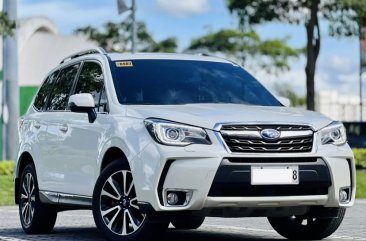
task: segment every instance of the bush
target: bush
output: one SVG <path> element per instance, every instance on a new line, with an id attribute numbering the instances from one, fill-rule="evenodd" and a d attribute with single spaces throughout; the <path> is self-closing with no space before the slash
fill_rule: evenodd
<path id="1" fill-rule="evenodd" d="M 354 148 L 353 151 L 356 161 L 356 167 L 359 169 L 366 169 L 366 148 Z"/>
<path id="2" fill-rule="evenodd" d="M 12 161 L 0 161 L 0 175 L 12 175 L 14 171 L 14 162 Z"/>

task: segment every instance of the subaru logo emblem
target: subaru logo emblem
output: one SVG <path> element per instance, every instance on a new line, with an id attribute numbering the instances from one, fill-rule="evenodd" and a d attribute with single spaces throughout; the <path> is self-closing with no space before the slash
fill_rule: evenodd
<path id="1" fill-rule="evenodd" d="M 262 138 L 268 140 L 277 140 L 280 136 L 281 135 L 280 131 L 278 131 L 274 129 L 265 129 L 260 132 Z"/>

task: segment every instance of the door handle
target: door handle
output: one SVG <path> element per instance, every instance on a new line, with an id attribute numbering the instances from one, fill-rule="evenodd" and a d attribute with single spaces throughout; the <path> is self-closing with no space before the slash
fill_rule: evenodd
<path id="1" fill-rule="evenodd" d="M 63 132 L 67 132 L 68 130 L 68 126 L 66 124 L 62 124 L 59 128 L 59 130 Z"/>
<path id="2" fill-rule="evenodd" d="M 37 129 L 38 129 L 42 126 L 41 125 L 38 121 L 34 121 L 34 122 L 33 126 Z"/>

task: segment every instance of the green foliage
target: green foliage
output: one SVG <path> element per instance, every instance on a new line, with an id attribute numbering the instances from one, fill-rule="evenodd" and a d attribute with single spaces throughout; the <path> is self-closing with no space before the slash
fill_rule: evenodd
<path id="1" fill-rule="evenodd" d="M 13 176 L 11 175 L 0 175 L 0 206 L 9 205 L 13 205 L 15 204 L 14 195 L 14 187 Z"/>
<path id="2" fill-rule="evenodd" d="M 239 21 L 239 29 L 247 31 L 252 29 L 253 25 L 256 25 L 274 21 L 293 24 L 300 24 L 304 26 L 306 30 L 306 52 L 307 62 L 305 67 L 307 87 L 307 105 L 308 109 L 315 110 L 315 81 L 316 63 L 320 52 L 321 38 L 320 23 L 320 18 L 329 20 L 331 24 L 330 35 L 352 35 L 358 31 L 357 22 L 364 22 L 365 19 L 366 5 L 364 0 L 263 0 L 259 1 L 247 0 L 227 0 L 227 5 L 231 13 L 237 16 Z"/>
<path id="3" fill-rule="evenodd" d="M 12 175 L 14 170 L 14 162 L 12 161 L 0 161 L 0 175 Z"/>
<path id="4" fill-rule="evenodd" d="M 366 198 L 366 171 L 357 171 L 357 179 L 356 194 L 356 198 Z"/>
<path id="5" fill-rule="evenodd" d="M 329 11 L 326 17 L 330 22 L 329 28 L 330 30 L 330 35 L 340 37 L 343 36 L 358 36 L 360 31 L 360 26 L 366 26 L 366 1 L 362 0 L 335 0 L 333 7 L 334 11 Z"/>
<path id="6" fill-rule="evenodd" d="M 354 148 L 353 151 L 356 161 L 356 167 L 361 169 L 366 169 L 366 148 Z"/>
<path id="7" fill-rule="evenodd" d="M 291 105 L 294 106 L 304 106 L 306 103 L 306 97 L 302 96 L 300 96 L 294 91 L 292 86 L 289 84 L 281 84 L 275 83 L 274 88 L 275 91 L 277 95 L 283 97 L 287 98 L 291 101 Z"/>
<path id="8" fill-rule="evenodd" d="M 15 29 L 16 25 L 15 21 L 10 20 L 7 14 L 2 11 L 0 13 L 0 35 L 3 36 L 12 36 L 13 34 L 13 30 Z"/>
<path id="9" fill-rule="evenodd" d="M 120 23 L 108 22 L 106 23 L 101 31 L 94 27 L 89 26 L 78 28 L 73 32 L 76 34 L 84 34 L 91 40 L 96 41 L 99 45 L 105 49 L 110 52 L 125 52 L 130 51 L 131 47 L 131 34 L 132 22 L 131 18 L 127 18 L 126 20 Z M 176 52 L 177 46 L 177 40 L 174 38 L 168 38 L 159 42 L 155 41 L 152 36 L 147 29 L 146 24 L 140 21 L 136 21 L 137 29 L 137 47 L 138 51 L 151 52 Z"/>
<path id="10" fill-rule="evenodd" d="M 261 69 L 263 68 L 269 72 L 273 70 L 279 70 L 281 71 L 289 69 L 288 59 L 291 57 L 298 57 L 303 50 L 294 49 L 285 44 L 286 40 L 280 39 L 261 40 L 260 36 L 256 32 L 252 31 L 245 32 L 232 29 L 223 29 L 216 32 L 210 33 L 192 40 L 188 50 L 199 50 L 206 52 L 218 53 L 241 62 L 244 65 L 248 65 L 255 60 L 255 65 Z"/>

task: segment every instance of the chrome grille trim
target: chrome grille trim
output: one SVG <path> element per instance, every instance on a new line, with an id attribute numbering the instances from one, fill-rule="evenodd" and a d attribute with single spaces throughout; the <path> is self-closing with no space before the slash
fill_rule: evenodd
<path id="1" fill-rule="evenodd" d="M 314 133 L 311 127 L 302 125 L 301 126 L 291 125 L 250 125 L 236 124 L 234 125 L 228 124 L 221 127 L 220 134 L 224 142 L 231 152 L 236 153 L 283 153 L 306 152 L 312 152 Z M 269 128 L 281 131 L 280 139 L 274 140 L 267 140 L 262 138 L 260 132 L 265 129 L 269 129 Z"/>

